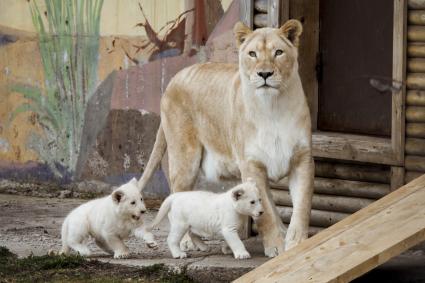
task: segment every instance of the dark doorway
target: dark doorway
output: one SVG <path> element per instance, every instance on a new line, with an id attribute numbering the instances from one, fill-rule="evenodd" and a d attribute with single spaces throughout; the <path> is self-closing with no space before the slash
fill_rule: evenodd
<path id="1" fill-rule="evenodd" d="M 318 130 L 382 136 L 391 136 L 391 120 L 392 98 L 391 91 L 378 90 L 371 85 L 372 79 L 384 86 L 392 83 L 393 29 L 393 18 L 394 2 L 389 0 L 320 0 L 320 25 L 319 44 L 320 56 L 318 68 L 319 91 L 318 108 Z"/>

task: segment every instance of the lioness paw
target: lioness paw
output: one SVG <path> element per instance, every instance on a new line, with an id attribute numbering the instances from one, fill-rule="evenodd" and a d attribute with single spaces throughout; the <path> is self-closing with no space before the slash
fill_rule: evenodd
<path id="1" fill-rule="evenodd" d="M 237 259 L 247 259 L 251 258 L 250 254 L 248 253 L 250 252 L 244 251 L 240 252 L 236 252 L 234 256 L 236 260 Z"/>
<path id="2" fill-rule="evenodd" d="M 264 249 L 265 256 L 272 258 L 272 257 L 276 257 L 279 253 L 279 252 L 277 247 L 268 247 Z"/>
<path id="3" fill-rule="evenodd" d="M 294 247 L 308 237 L 308 230 L 300 227 L 296 227 L 295 225 L 292 226 L 290 225 L 287 232 L 285 240 L 285 250 L 288 250 Z"/>

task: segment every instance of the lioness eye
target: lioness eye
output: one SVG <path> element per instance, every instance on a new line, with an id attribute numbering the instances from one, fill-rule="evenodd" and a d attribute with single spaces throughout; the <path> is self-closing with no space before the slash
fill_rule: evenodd
<path id="1" fill-rule="evenodd" d="M 257 57 L 255 52 L 254 51 L 250 51 L 249 54 L 249 56 L 253 57 Z"/>
<path id="2" fill-rule="evenodd" d="M 281 54 L 283 54 L 283 50 L 278 49 L 277 51 L 276 49 L 275 56 L 283 55 Z"/>
<path id="3" fill-rule="evenodd" d="M 132 200 L 131 205 L 135 205 L 135 201 L 133 201 Z"/>
<path id="4" fill-rule="evenodd" d="M 143 201 L 143 198 L 141 198 L 141 201 Z"/>
<path id="5" fill-rule="evenodd" d="M 254 200 L 249 203 L 254 204 L 255 204 L 255 201 Z"/>
<path id="6" fill-rule="evenodd" d="M 260 198 L 259 201 L 260 202 L 263 200 Z"/>

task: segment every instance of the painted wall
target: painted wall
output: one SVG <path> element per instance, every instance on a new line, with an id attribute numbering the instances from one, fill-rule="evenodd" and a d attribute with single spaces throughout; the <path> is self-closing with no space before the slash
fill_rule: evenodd
<path id="1" fill-rule="evenodd" d="M 239 17 L 238 0 L 166 0 L 162 1 L 146 0 L 77 0 L 71 1 L 35 0 L 0 0 L 0 178 L 31 182 L 46 182 L 67 183 L 82 180 L 98 180 L 113 184 L 119 184 L 131 177 L 140 175 L 149 157 L 159 122 L 159 100 L 168 82 L 175 73 L 186 66 L 203 61 L 237 61 L 236 50 L 233 42 L 232 27 Z M 152 184 L 162 190 L 168 186 L 163 172 L 159 169 Z"/>

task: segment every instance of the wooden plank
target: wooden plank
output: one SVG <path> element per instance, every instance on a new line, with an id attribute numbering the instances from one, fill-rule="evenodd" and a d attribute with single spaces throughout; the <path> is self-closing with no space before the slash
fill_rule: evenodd
<path id="1" fill-rule="evenodd" d="M 397 141 L 392 142 L 390 139 L 377 137 L 327 132 L 314 132 L 312 137 L 313 147 L 313 156 L 317 157 L 339 159 L 382 164 L 395 165 L 402 165 L 402 160 L 401 156 L 396 156 L 391 143 L 398 144 L 393 146 L 396 147 L 400 146 L 404 143 L 402 137 L 397 138 Z M 404 126 L 398 125 L 393 130 L 400 130 Z M 401 110 L 397 110 L 397 115 L 399 115 Z"/>
<path id="2" fill-rule="evenodd" d="M 418 43 L 412 42 L 407 44 L 407 55 L 410 57 L 425 57 L 425 44 L 423 43 Z"/>
<path id="3" fill-rule="evenodd" d="M 410 10 L 408 13 L 408 23 L 412 25 L 425 25 L 425 10 Z"/>
<path id="4" fill-rule="evenodd" d="M 425 157 L 421 156 L 419 156 L 407 155 L 405 161 L 405 166 L 406 170 L 413 171 L 425 172 Z"/>
<path id="5" fill-rule="evenodd" d="M 253 1 L 255 0 L 245 0 L 239 2 L 240 8 L 240 20 L 246 25 L 252 29 L 253 27 L 253 19 L 254 5 Z"/>
<path id="6" fill-rule="evenodd" d="M 348 282 L 363 274 L 413 246 L 425 240 L 425 186 L 425 175 L 424 175 L 372 204 L 323 231 L 239 278 L 234 282 Z"/>
<path id="7" fill-rule="evenodd" d="M 312 209 L 310 219 L 310 225 L 316 227 L 328 227 L 336 223 L 349 216 L 350 214 L 346 213 L 327 211 Z M 282 206 L 277 206 L 277 210 L 281 218 L 283 223 L 289 224 L 292 215 L 293 209 L 292 207 Z"/>
<path id="8" fill-rule="evenodd" d="M 407 27 L 406 23 L 407 13 L 407 0 L 394 0 L 393 47 L 393 81 L 401 84 L 401 88 L 393 92 L 392 97 L 392 123 L 391 136 L 392 154 L 394 155 L 397 165 L 403 165 L 404 157 L 405 129 L 405 111 L 404 107 L 405 103 L 406 86 L 402 82 L 406 82 L 406 41 Z"/>
<path id="9" fill-rule="evenodd" d="M 406 136 L 408 137 L 425 138 L 425 123 L 406 123 Z"/>
<path id="10" fill-rule="evenodd" d="M 352 213 L 357 211 L 365 207 L 373 202 L 373 200 L 362 198 L 350 197 L 334 196 L 314 194 L 312 202 L 312 208 L 314 209 L 330 211 L 339 212 Z M 290 196 L 289 191 L 283 190 L 278 190 L 270 189 L 274 201 L 277 205 L 284 206 L 292 206 L 292 201 Z"/>
<path id="11" fill-rule="evenodd" d="M 342 179 L 346 180 L 363 181 L 382 183 L 390 184 L 390 173 L 388 169 L 383 166 L 378 166 L 350 164 L 333 163 L 320 161 L 315 161 L 315 175 L 321 177 Z"/>
<path id="12" fill-rule="evenodd" d="M 267 13 L 268 9 L 268 0 L 254 0 L 254 6 L 255 10 L 261 13 Z"/>
<path id="13" fill-rule="evenodd" d="M 406 105 L 411 106 L 425 106 L 425 91 L 417 90 L 410 90 L 407 92 L 406 99 Z"/>
<path id="14" fill-rule="evenodd" d="M 406 121 L 409 122 L 414 122 L 421 123 L 425 122 L 425 107 L 417 106 L 409 106 L 407 107 L 406 108 Z"/>
<path id="15" fill-rule="evenodd" d="M 309 229 L 308 233 L 309 237 L 311 237 L 315 235 L 324 229 L 325 228 L 321 227 L 310 226 Z M 258 234 L 258 232 L 256 223 L 253 223 L 252 226 L 252 231 L 254 235 L 257 234 Z"/>
<path id="16" fill-rule="evenodd" d="M 425 9 L 425 0 L 408 0 L 408 5 L 409 9 Z"/>
<path id="17" fill-rule="evenodd" d="M 409 155 L 412 155 L 425 156 L 425 139 L 409 138 L 406 139 L 405 149 L 405 153 Z"/>
<path id="18" fill-rule="evenodd" d="M 391 169 L 391 184 L 390 182 L 391 190 L 393 191 L 399 188 L 403 185 L 404 185 L 404 177 L 405 169 L 404 167 L 392 166 Z"/>
<path id="19" fill-rule="evenodd" d="M 390 186 L 387 184 L 383 184 L 370 182 L 358 181 L 354 181 L 338 179 L 324 178 L 316 177 L 314 180 L 314 192 L 319 194 L 358 197 L 373 199 L 377 199 L 384 196 L 390 192 Z M 278 189 L 289 190 L 288 180 L 289 179 L 285 178 L 277 183 L 272 183 L 269 185 L 273 188 Z"/>

